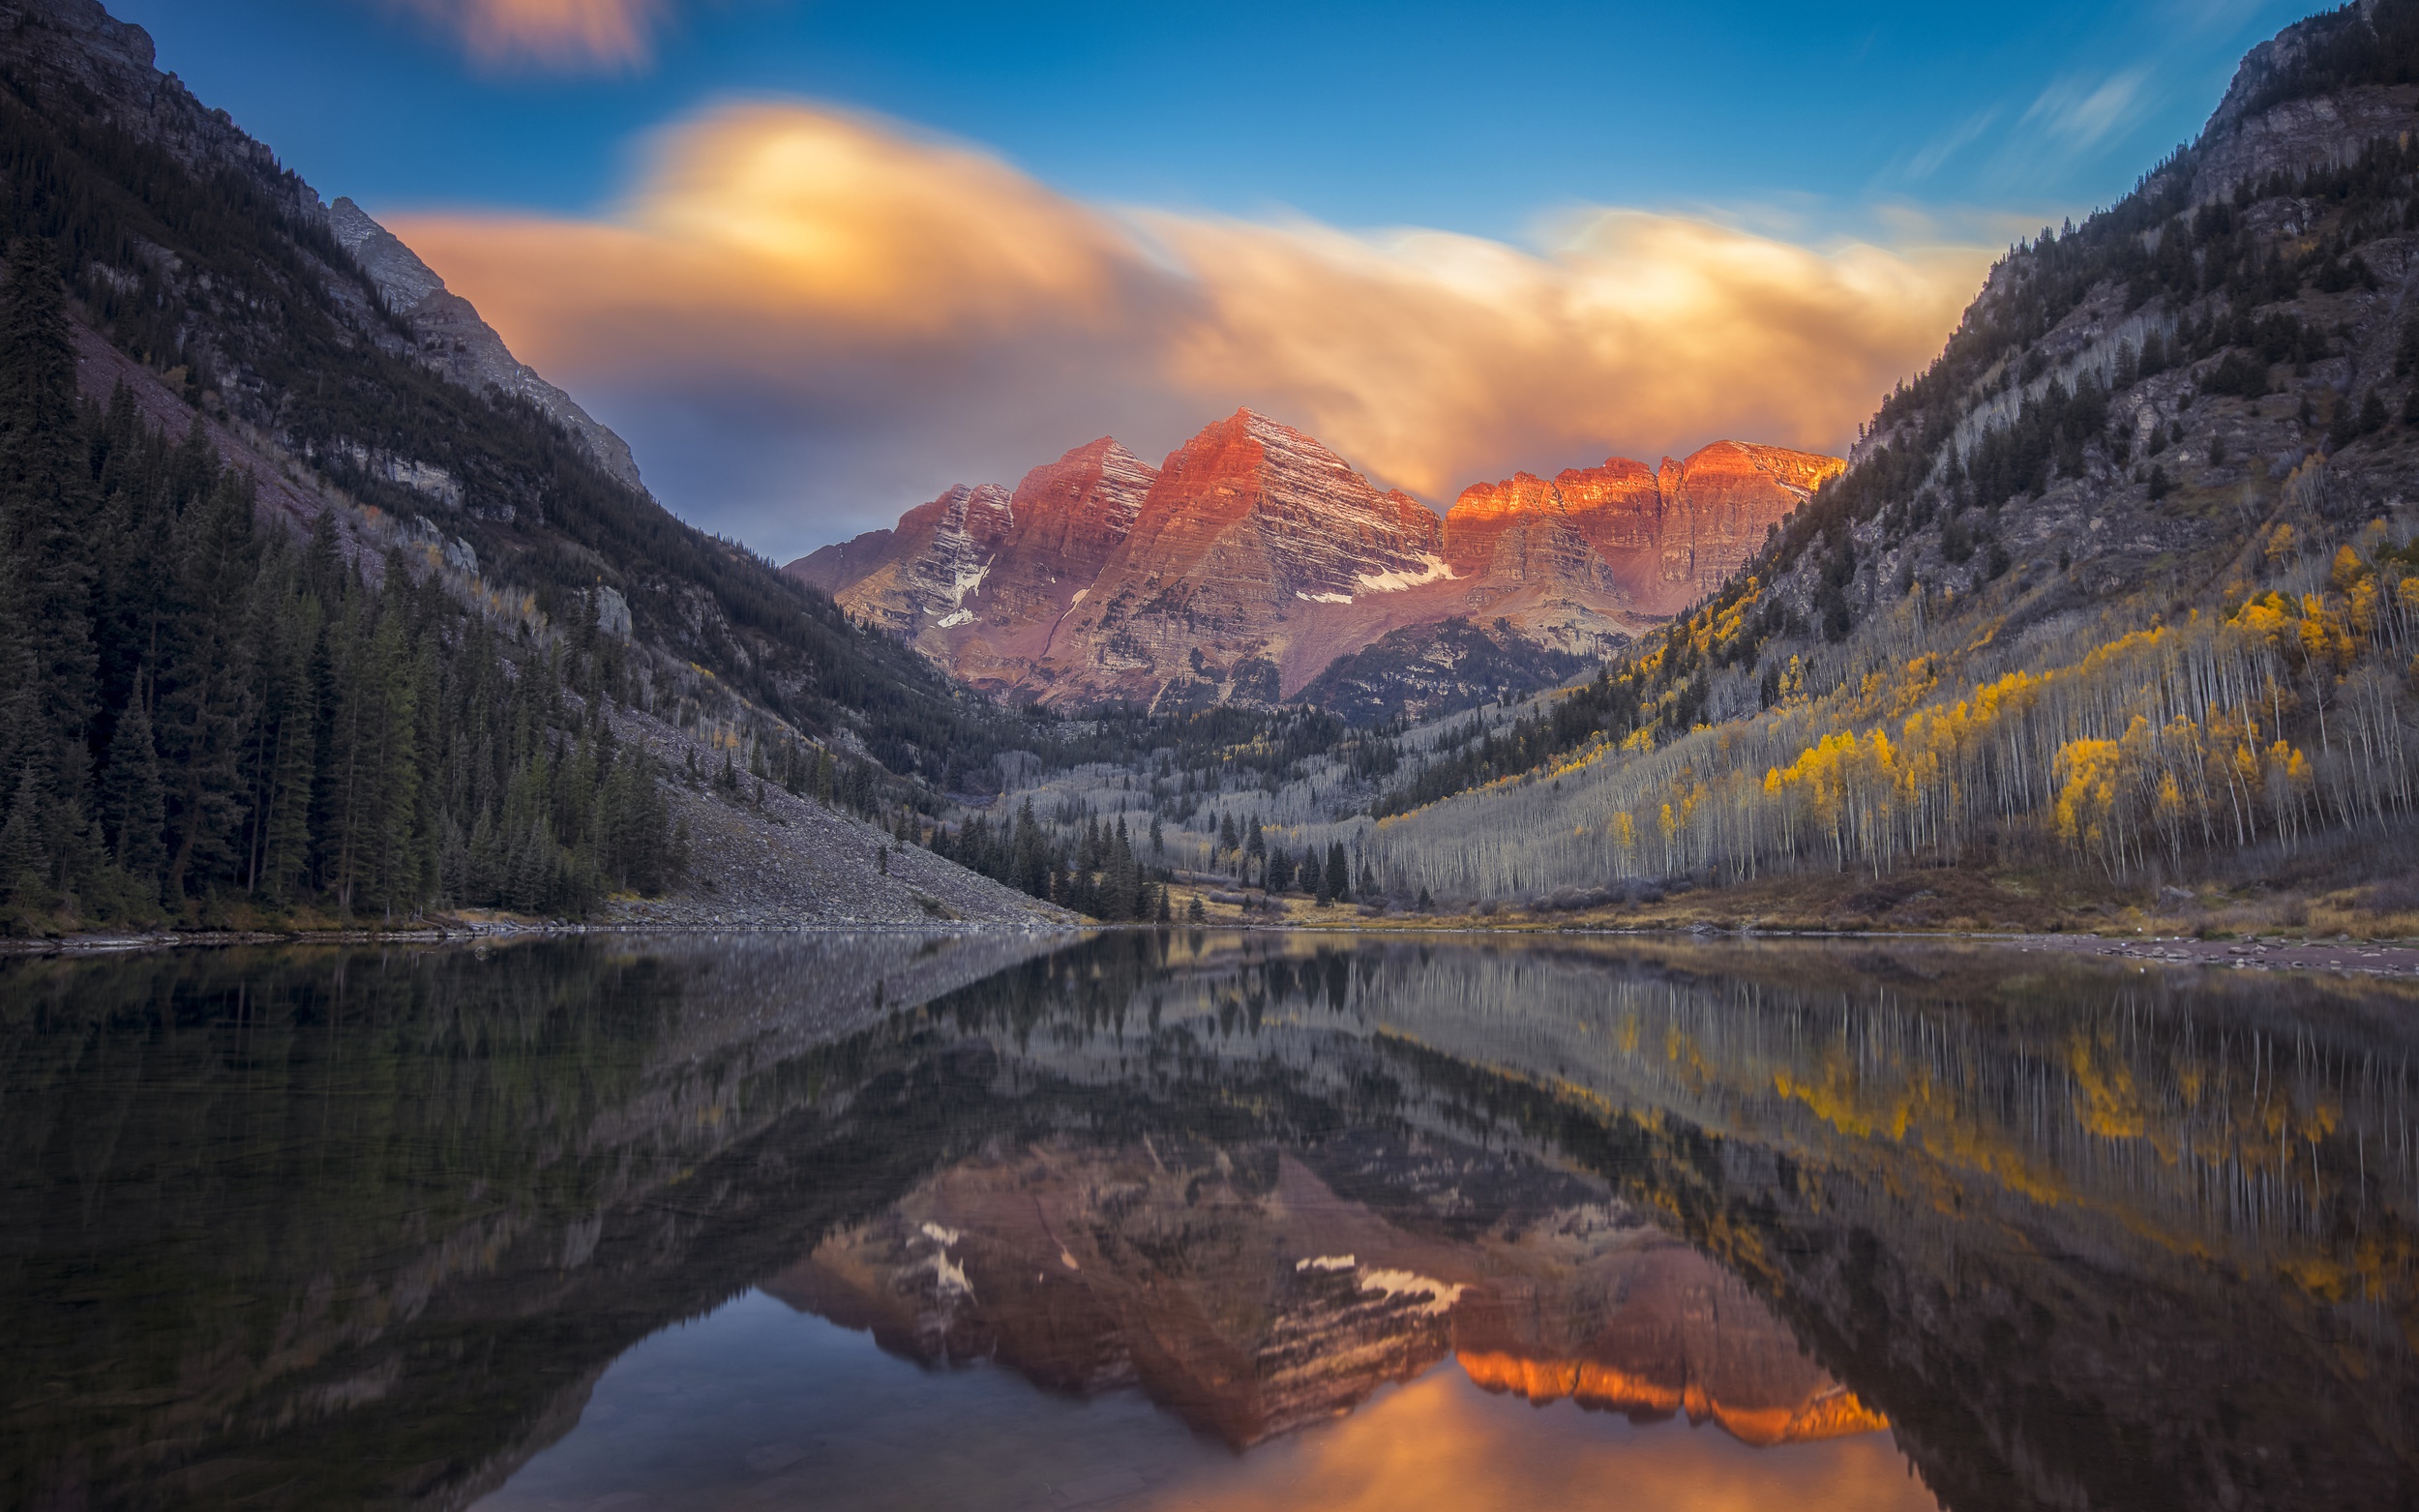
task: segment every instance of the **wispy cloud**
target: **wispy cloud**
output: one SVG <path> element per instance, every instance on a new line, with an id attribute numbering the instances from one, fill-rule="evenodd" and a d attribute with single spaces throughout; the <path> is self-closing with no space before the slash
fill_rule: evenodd
<path id="1" fill-rule="evenodd" d="M 669 9 L 668 0 L 389 0 L 444 29 L 475 60 L 488 66 L 529 66 L 567 71 L 622 71 L 644 66 L 652 60 L 654 37 Z"/>
<path id="2" fill-rule="evenodd" d="M 2095 81 L 2086 76 L 2068 75 L 2053 82 L 2036 98 L 2022 118 L 2024 124 L 2038 127 L 2050 136 L 2076 151 L 2089 150 L 2135 122 L 2146 109 L 2147 68 L 2133 68 Z"/>
<path id="3" fill-rule="evenodd" d="M 730 493 L 757 500 L 759 516 L 721 523 L 782 550 L 879 521 L 952 481 L 1001 478 L 1105 430 L 1154 456 L 1216 414 L 1247 402 L 1314 432 L 1381 479 L 1441 501 L 1473 480 L 1628 451 L 1652 457 L 1725 435 L 1828 449 L 1845 444 L 1881 393 L 1934 353 L 1988 265 L 1985 246 L 1915 235 L 1809 245 L 1699 217 L 1597 206 L 1568 214 L 1532 247 L 1419 227 L 1358 232 L 1304 220 L 1247 220 L 1074 201 L 978 149 L 921 136 L 895 124 L 799 104 L 723 106 L 669 133 L 620 213 L 595 221 L 447 215 L 398 218 L 395 227 L 528 359 L 629 423 L 645 462 L 651 426 L 669 446 L 716 459 Z M 735 453 L 764 460 L 752 477 L 732 468 Z"/>
<path id="4" fill-rule="evenodd" d="M 1920 182 L 1929 178 L 1961 150 L 1976 141 L 1997 122 L 2002 111 L 1994 106 L 1971 114 L 1955 126 L 1936 135 L 1916 152 L 1906 163 L 1903 175 L 1910 181 Z"/>

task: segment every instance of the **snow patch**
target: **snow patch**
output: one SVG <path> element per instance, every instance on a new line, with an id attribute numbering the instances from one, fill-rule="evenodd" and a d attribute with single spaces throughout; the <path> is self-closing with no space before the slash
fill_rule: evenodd
<path id="1" fill-rule="evenodd" d="M 1355 581 L 1364 592 L 1383 593 L 1401 591 L 1441 579 L 1450 579 L 1456 576 L 1448 562 L 1432 553 L 1422 553 L 1419 571 L 1395 570 L 1378 574 L 1357 575 Z"/>
<path id="2" fill-rule="evenodd" d="M 1426 1295 L 1430 1299 L 1414 1309 L 1429 1316 L 1440 1316 L 1451 1309 L 1467 1288 L 1462 1285 L 1446 1283 L 1404 1270 L 1371 1269 L 1360 1272 L 1358 1279 L 1362 1291 L 1379 1291 L 1387 1297 Z"/>
<path id="3" fill-rule="evenodd" d="M 1353 1255 L 1339 1256 L 1325 1256 L 1302 1259 L 1297 1262 L 1297 1272 L 1309 1271 L 1332 1272 L 1355 1269 L 1357 1262 Z"/>
<path id="4" fill-rule="evenodd" d="M 1329 593 L 1308 594 L 1297 591 L 1296 595 L 1297 599 L 1308 602 L 1350 605 L 1353 601 L 1352 595 Z"/>
<path id="5" fill-rule="evenodd" d="M 959 608 L 938 621 L 938 628 L 945 629 L 971 622 L 975 617 L 971 609 Z"/>
<path id="6" fill-rule="evenodd" d="M 937 1245 L 930 1262 L 935 1273 L 938 1291 L 944 1296 L 954 1295 L 973 1296 L 973 1290 L 962 1265 L 951 1260 L 947 1248 L 960 1240 L 961 1232 L 928 1221 L 921 1225 L 921 1233 Z"/>
<path id="7" fill-rule="evenodd" d="M 978 591 L 990 569 L 992 562 L 987 560 L 970 572 L 961 566 L 954 575 L 950 597 L 950 603 L 953 609 L 958 608 L 968 595 Z"/>

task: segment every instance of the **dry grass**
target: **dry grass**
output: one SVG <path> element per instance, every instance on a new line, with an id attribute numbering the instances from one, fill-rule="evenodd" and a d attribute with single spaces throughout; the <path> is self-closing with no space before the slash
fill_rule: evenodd
<path id="1" fill-rule="evenodd" d="M 1191 899 L 1202 898 L 1206 921 L 1214 925 L 1373 931 L 1462 928 L 1530 934 L 1574 930 L 1741 930 L 1838 933 L 2197 934 L 2203 937 L 2264 935 L 2315 938 L 2342 935 L 2374 940 L 2419 939 L 2419 879 L 2400 878 L 2325 891 L 2257 882 L 2186 889 L 2117 885 L 2046 868 L 1918 868 L 1875 878 L 1862 874 L 1806 874 L 1572 909 L 1504 904 L 1365 913 L 1356 904 L 1318 907 L 1307 898 L 1253 899 L 1249 905 L 1210 902 L 1212 889 L 1178 883 L 1169 889 L 1176 921 L 1184 922 Z"/>

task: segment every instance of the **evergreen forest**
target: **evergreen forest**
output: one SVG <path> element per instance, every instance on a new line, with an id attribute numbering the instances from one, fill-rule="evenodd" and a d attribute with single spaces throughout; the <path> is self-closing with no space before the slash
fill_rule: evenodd
<path id="1" fill-rule="evenodd" d="M 623 672 L 620 646 L 593 632 L 550 639 L 499 637 L 397 552 L 373 577 L 342 552 L 331 511 L 306 540 L 256 519 L 254 479 L 222 464 L 200 427 L 175 439 L 148 430 L 124 388 L 105 406 L 78 400 L 62 279 L 47 243 L 19 238 L 0 296 L 0 906 L 10 933 L 35 932 L 54 917 L 115 925 L 225 924 L 315 914 L 333 920 L 397 921 L 435 905 L 481 905 L 578 915 L 609 893 L 660 891 L 680 860 L 651 757 L 615 740 L 600 710 Z"/>

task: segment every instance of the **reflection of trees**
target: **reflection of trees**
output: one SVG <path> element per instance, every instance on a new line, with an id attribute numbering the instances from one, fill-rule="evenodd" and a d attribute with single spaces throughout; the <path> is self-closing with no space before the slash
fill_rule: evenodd
<path id="1" fill-rule="evenodd" d="M 1952 1507 L 2295 1504 L 2374 1500 L 2419 1474 L 2419 1308 L 2409 1025 L 2393 989 L 2129 971 L 1972 951 L 1717 947 L 1442 949 L 1399 940 L 1363 948 L 1244 935 L 1151 987 L 1156 1035 L 1065 1032 L 1028 1051 L 1070 1079 L 1107 1082 L 1146 1048 L 1167 1103 L 1246 1073 L 1314 1093 L 1362 1122 L 1379 1116 L 1578 1165 L 1719 1256 L 1774 1301 L 1860 1397 L 1888 1413 Z"/>
<path id="2" fill-rule="evenodd" d="M 2400 1004 L 2285 981 L 2134 976 L 2071 964 L 2000 979 L 2007 957 L 1928 951 L 1888 956 L 1727 951 L 1436 953 L 1376 948 L 1356 958 L 1352 1011 L 1367 1013 L 1391 1062 L 1448 1122 L 1524 1138 L 1605 1174 L 1772 1295 L 1855 1391 L 1888 1412 L 1952 1506 L 2302 1504 L 2331 1496 L 2361 1503 L 2419 1476 L 2419 1265 L 2414 1265 L 2411 1035 Z"/>
<path id="3" fill-rule="evenodd" d="M 783 1239 L 638 1305 L 619 1293 L 639 1274 L 662 1283 L 700 1240 L 747 1205 L 665 1194 L 815 1099 L 823 1080 L 851 1086 L 871 1076 L 861 1049 L 832 1078 L 829 1057 L 803 1056 L 791 1024 L 866 1023 L 878 982 L 913 1003 L 1033 947 L 887 936 L 859 941 L 691 941 L 642 949 L 555 941 L 498 951 L 227 951 L 0 964 L 0 1373 L 17 1383 L 0 1437 L 0 1503 L 178 1504 L 266 1495 L 273 1505 L 316 1506 L 415 1496 L 460 1480 L 545 1422 L 549 1399 L 670 1317 L 714 1304 L 812 1239 Z"/>
<path id="4" fill-rule="evenodd" d="M 551 944 L 496 953 L 194 954 L 0 973 L 0 1134 L 10 1157 L 0 1366 L 23 1383 L 0 1440 L 8 1500 L 35 1504 L 89 1482 L 94 1505 L 260 1497 L 277 1505 L 459 1498 L 498 1479 L 574 1418 L 589 1379 L 632 1341 L 773 1274 L 975 1152 L 1070 1139 L 1088 1147 L 1298 1152 L 1337 1193 L 1447 1244 L 1485 1234 L 1517 1183 L 1470 1182 L 1452 1199 L 1359 1149 L 1444 1136 L 1516 1170 L 1580 1171 L 1721 1259 L 1782 1315 L 1861 1400 L 1885 1412 L 1951 1505 L 2143 1506 L 2365 1500 L 2414 1473 L 2411 1030 L 2348 992 L 2046 964 L 2006 977 L 2002 956 L 1740 947 L 1472 949 L 1186 934 L 1111 936 L 1059 951 L 875 941 Z"/>

